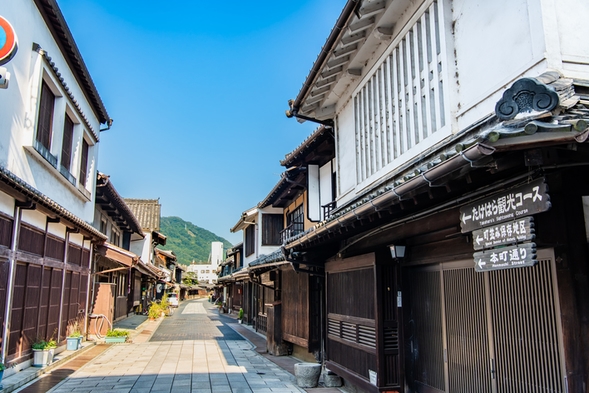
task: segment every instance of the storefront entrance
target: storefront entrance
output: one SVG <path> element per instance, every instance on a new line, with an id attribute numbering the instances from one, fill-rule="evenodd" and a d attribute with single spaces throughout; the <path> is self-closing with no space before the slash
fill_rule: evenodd
<path id="1" fill-rule="evenodd" d="M 406 382 L 411 392 L 444 392 L 453 393 L 564 392 L 564 367 L 554 259 L 554 252 L 550 250 L 538 250 L 538 264 L 532 267 L 477 273 L 474 269 L 472 260 L 406 268 L 403 275 L 404 290 Z"/>

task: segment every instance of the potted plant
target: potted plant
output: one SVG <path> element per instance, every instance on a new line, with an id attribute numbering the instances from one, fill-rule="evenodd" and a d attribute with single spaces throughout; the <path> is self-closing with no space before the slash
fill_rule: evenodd
<path id="1" fill-rule="evenodd" d="M 108 330 L 105 338 L 105 342 L 108 343 L 125 343 L 129 335 L 129 331 L 125 330 L 117 329 L 111 330 L 113 329 L 109 330 Z"/>
<path id="2" fill-rule="evenodd" d="M 238 321 L 241 325 L 243 322 L 244 312 L 243 308 L 240 308 L 238 316 Z"/>
<path id="3" fill-rule="evenodd" d="M 67 342 L 66 349 L 69 350 L 73 351 L 78 350 L 81 346 L 82 339 L 82 335 L 80 331 L 76 330 L 75 330 L 66 338 Z"/>
<path id="4" fill-rule="evenodd" d="M 53 359 L 54 351 L 57 346 L 56 340 L 52 339 L 48 341 L 41 339 L 36 341 L 32 344 L 32 348 L 34 353 L 33 366 L 43 367 L 51 363 Z"/>
<path id="5" fill-rule="evenodd" d="M 7 368 L 5 364 L 2 362 L 0 362 L 0 389 L 4 388 L 3 387 L 1 383 L 1 381 L 3 377 L 4 370 Z"/>

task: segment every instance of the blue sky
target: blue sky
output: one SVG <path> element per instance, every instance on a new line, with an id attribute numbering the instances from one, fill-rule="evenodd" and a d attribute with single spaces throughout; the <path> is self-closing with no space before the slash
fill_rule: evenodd
<path id="1" fill-rule="evenodd" d="M 279 161 L 298 146 L 318 125 L 309 122 L 302 124 L 285 116 L 288 99 L 295 98 L 345 4 L 345 0 L 261 1 L 217 1 L 57 0 L 113 122 L 113 128 L 101 134 L 98 170 L 108 174 L 121 196 L 132 198 L 160 198 L 163 216 L 178 216 L 235 243 L 241 241 L 241 234 L 231 234 L 229 229 L 238 221 L 240 214 L 262 200 L 277 182 L 282 171 Z"/>

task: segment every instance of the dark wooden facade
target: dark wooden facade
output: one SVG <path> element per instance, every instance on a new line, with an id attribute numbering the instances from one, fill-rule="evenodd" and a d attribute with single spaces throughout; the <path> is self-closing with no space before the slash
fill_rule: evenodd
<path id="1" fill-rule="evenodd" d="M 0 307 L 0 317 L 2 325 L 9 323 L 6 360 L 18 363 L 26 359 L 32 354 L 31 345 L 37 339 L 54 339 L 61 344 L 74 326 L 83 330 L 85 311 L 87 306 L 88 284 L 90 269 L 90 250 L 69 242 L 23 222 L 20 223 L 18 236 L 12 300 L 10 310 L 10 316 L 5 315 L 5 307 Z M 0 221 L 3 230 L 0 239 L 0 304 L 5 305 L 9 280 L 9 265 L 10 245 L 13 235 L 13 218 L 2 215 Z M 67 252 L 67 262 L 64 260 Z"/>
<path id="2" fill-rule="evenodd" d="M 287 311 L 283 314 L 282 323 L 282 339 L 288 342 L 299 346 L 308 350 L 308 352 L 314 353 L 320 351 L 322 323 L 323 319 L 322 314 L 324 307 L 323 290 L 323 278 L 319 276 L 305 273 L 299 273 L 294 270 L 289 265 L 280 269 L 281 279 L 281 294 L 282 308 Z"/>
<path id="3" fill-rule="evenodd" d="M 472 235 L 460 232 L 460 205 L 380 230 L 377 235 L 363 237 L 347 250 L 350 257 L 342 259 L 335 258 L 326 263 L 327 340 L 326 351 L 327 367 L 367 391 L 446 392 L 584 392 L 587 381 L 589 336 L 589 307 L 584 299 L 589 298 L 589 283 L 587 202 L 582 202 L 589 197 L 589 179 L 584 172 L 584 164 L 546 172 L 543 177 L 548 185 L 551 209 L 534 215 L 538 263 L 534 266 L 476 273 L 474 267 Z M 408 246 L 405 258 L 392 260 L 388 245 L 400 243 Z M 510 188 L 497 181 L 501 186 L 489 188 L 485 196 Z M 584 145 L 576 154 L 581 159 L 586 149 Z M 512 174 L 515 184 L 518 174 Z"/>
<path id="4" fill-rule="evenodd" d="M 385 252 L 366 254 L 340 260 L 333 260 L 326 263 L 327 323 L 326 367 L 365 388 L 370 388 L 370 382 L 386 388 L 397 388 L 401 386 L 401 352 L 399 347 L 400 325 L 398 301 L 398 267 Z"/>

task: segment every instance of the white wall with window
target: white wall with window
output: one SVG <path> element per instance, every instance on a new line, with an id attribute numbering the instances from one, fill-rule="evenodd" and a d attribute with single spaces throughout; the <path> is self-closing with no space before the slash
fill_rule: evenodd
<path id="1" fill-rule="evenodd" d="M 0 91 L 0 165 L 8 170 L 77 216 L 88 222 L 92 221 L 94 213 L 94 190 L 100 119 L 95 107 L 87 98 L 86 87 L 81 85 L 75 71 L 70 68 L 70 64 L 34 2 L 28 1 L 9 1 L 2 6 L 2 16 L 10 21 L 17 34 L 19 46 L 18 51 L 12 60 L 4 65 L 12 75 L 8 89 Z"/>
<path id="2" fill-rule="evenodd" d="M 552 1 L 526 0 L 492 1 L 449 0 L 413 2 L 403 1 L 388 3 L 377 26 L 392 26 L 390 38 L 377 38 L 375 33 L 359 43 L 358 53 L 366 58 L 361 74 L 339 92 L 335 110 L 338 201 L 339 206 L 368 190 L 383 179 L 402 170 L 404 164 L 494 112 L 494 106 L 506 87 L 522 76 L 536 76 L 549 69 L 556 69 L 569 77 L 588 79 L 589 48 L 580 36 L 589 34 L 589 28 L 581 16 L 589 14 L 589 5 L 565 1 L 571 7 L 580 7 L 579 12 L 571 17 L 563 17 L 567 6 L 558 6 Z"/>

